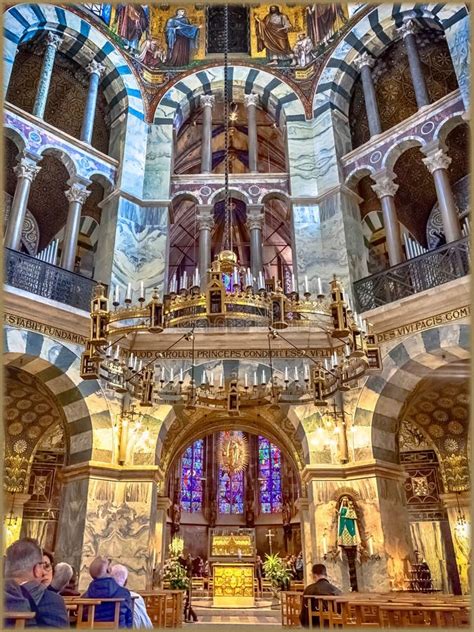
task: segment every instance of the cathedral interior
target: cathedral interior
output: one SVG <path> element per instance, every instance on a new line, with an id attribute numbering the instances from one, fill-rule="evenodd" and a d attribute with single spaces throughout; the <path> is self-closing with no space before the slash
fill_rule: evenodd
<path id="1" fill-rule="evenodd" d="M 346 595 L 416 595 L 420 604 L 442 604 L 446 611 L 435 620 L 424 613 L 423 625 L 466 627 L 470 588 L 470 346 L 469 85 L 470 33 L 469 6 L 462 4 L 173 3 L 150 5 L 70 4 L 13 4 L 4 7 L 4 372 L 4 547 L 28 537 L 73 567 L 81 594 L 90 582 L 89 566 L 100 555 L 128 568 L 128 588 L 143 594 L 151 612 L 162 595 L 181 587 L 174 561 L 189 559 L 187 594 L 201 623 L 243 623 L 298 627 L 303 588 L 312 583 L 313 564 L 325 564 L 328 579 Z M 376 612 L 382 625 L 401 628 L 405 614 Z M 356 601 L 343 609 L 342 627 L 356 622 Z M 271 561 L 288 570 L 286 580 L 272 580 Z M 163 627 L 187 625 L 186 619 L 162 619 Z"/>

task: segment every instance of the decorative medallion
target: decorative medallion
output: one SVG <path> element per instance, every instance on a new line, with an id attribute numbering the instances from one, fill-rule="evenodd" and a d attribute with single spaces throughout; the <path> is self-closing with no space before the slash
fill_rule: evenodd
<path id="1" fill-rule="evenodd" d="M 452 433 L 453 434 L 458 435 L 463 433 L 464 429 L 463 425 L 457 421 L 450 421 L 448 425 L 448 431 Z"/>
<path id="2" fill-rule="evenodd" d="M 248 443 L 246 438 L 241 432 L 226 431 L 221 434 L 219 441 L 219 462 L 223 471 L 227 472 L 229 475 L 233 475 L 243 470 L 247 467 L 249 460 Z"/>

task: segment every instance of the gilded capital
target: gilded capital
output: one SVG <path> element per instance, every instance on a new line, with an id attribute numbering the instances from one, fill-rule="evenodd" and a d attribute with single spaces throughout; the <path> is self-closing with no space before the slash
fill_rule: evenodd
<path id="1" fill-rule="evenodd" d="M 52 32 L 48 32 L 46 38 L 46 44 L 47 46 L 54 47 L 55 49 L 59 48 L 60 45 L 62 41 L 62 37 L 59 35 Z"/>
<path id="2" fill-rule="evenodd" d="M 82 205 L 84 204 L 91 192 L 83 185 L 78 183 L 74 183 L 69 190 L 65 192 L 65 196 L 70 203 L 74 202 L 78 202 Z"/>
<path id="3" fill-rule="evenodd" d="M 395 174 L 391 174 L 385 173 L 378 176 L 374 175 L 372 177 L 376 184 L 372 185 L 372 188 L 376 194 L 379 199 L 389 196 L 393 197 L 396 193 L 400 185 L 394 182 Z"/>
<path id="4" fill-rule="evenodd" d="M 406 20 L 402 25 L 398 30 L 398 32 L 402 35 L 403 39 L 409 35 L 413 35 L 417 32 L 417 27 L 416 23 L 412 20 Z"/>
<path id="5" fill-rule="evenodd" d="M 212 108 L 215 102 L 215 96 L 206 94 L 207 95 L 202 95 L 200 98 L 200 103 L 201 107 L 208 107 Z"/>
<path id="6" fill-rule="evenodd" d="M 376 61 L 374 57 L 372 57 L 369 53 L 365 52 L 354 59 L 353 64 L 359 72 L 364 66 L 368 66 L 370 69 L 374 66 Z"/>
<path id="7" fill-rule="evenodd" d="M 85 70 L 90 74 L 96 74 L 100 77 L 105 71 L 106 68 L 105 65 L 95 60 L 92 60 L 88 65 Z"/>
<path id="8" fill-rule="evenodd" d="M 245 107 L 254 106 L 258 106 L 259 101 L 259 97 L 257 94 L 251 93 L 252 94 L 248 94 L 244 95 L 244 101 Z"/>
<path id="9" fill-rule="evenodd" d="M 18 163 L 14 168 L 14 172 L 17 177 L 26 179 L 32 182 L 41 169 L 37 162 L 25 156 L 21 156 Z"/>
<path id="10" fill-rule="evenodd" d="M 436 150 L 428 154 L 426 158 L 422 159 L 422 161 L 430 172 L 432 174 L 439 169 L 447 169 L 453 160 L 446 154 L 446 152 L 442 149 L 436 149 Z"/>

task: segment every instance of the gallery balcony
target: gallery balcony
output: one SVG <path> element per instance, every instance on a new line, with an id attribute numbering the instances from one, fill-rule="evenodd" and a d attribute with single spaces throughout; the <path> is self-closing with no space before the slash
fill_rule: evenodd
<path id="1" fill-rule="evenodd" d="M 470 271 L 470 254 L 469 235 L 459 240 L 430 251 L 383 271 L 356 281 L 353 285 L 355 299 L 358 313 L 363 313 L 441 285 L 468 275 Z"/>

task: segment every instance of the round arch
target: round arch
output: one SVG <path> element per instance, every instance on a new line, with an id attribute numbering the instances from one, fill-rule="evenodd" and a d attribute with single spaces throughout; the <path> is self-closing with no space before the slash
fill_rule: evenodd
<path id="1" fill-rule="evenodd" d="M 4 365 L 16 367 L 33 375 L 42 382 L 55 397 L 63 412 L 67 425 L 67 430 L 70 442 L 70 454 L 69 463 L 73 465 L 94 459 L 111 464 L 113 458 L 113 453 L 111 448 L 114 444 L 113 439 L 112 421 L 106 398 L 97 380 L 85 381 L 80 378 L 80 357 L 73 351 L 58 341 L 38 333 L 7 326 L 4 329 Z"/>
<path id="2" fill-rule="evenodd" d="M 434 370 L 451 362 L 470 358 L 469 345 L 469 326 L 465 324 L 453 324 L 432 328 L 409 337 L 389 351 L 383 358 L 383 370 L 381 374 L 370 376 L 360 394 L 354 416 L 354 425 L 360 429 L 369 428 L 365 435 L 367 443 L 359 448 L 371 451 L 373 458 L 398 464 L 398 452 L 397 437 L 400 413 L 405 402 L 419 382 Z M 463 315 L 459 309 L 458 319 Z"/>
<path id="3" fill-rule="evenodd" d="M 346 117 L 348 116 L 352 90 L 359 74 L 351 64 L 360 53 L 366 52 L 375 57 L 379 57 L 386 48 L 401 37 L 397 30 L 406 18 L 410 18 L 425 26 L 441 29 L 445 32 L 450 47 L 455 45 L 448 36 L 448 32 L 452 30 L 454 39 L 456 27 L 463 21 L 470 20 L 465 6 L 442 4 L 421 5 L 413 3 L 395 5 L 386 4 L 378 6 L 361 18 L 339 43 L 328 60 L 320 75 L 313 97 L 313 112 L 315 117 L 328 109 L 335 109 Z M 453 55 L 453 62 L 460 86 L 466 71 L 464 58 L 455 59 Z"/>

